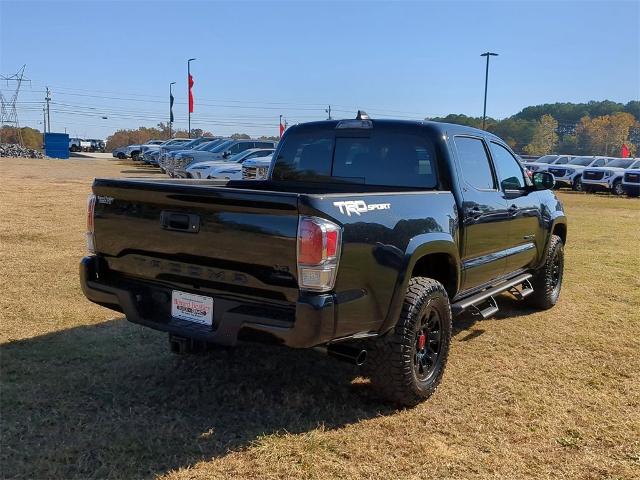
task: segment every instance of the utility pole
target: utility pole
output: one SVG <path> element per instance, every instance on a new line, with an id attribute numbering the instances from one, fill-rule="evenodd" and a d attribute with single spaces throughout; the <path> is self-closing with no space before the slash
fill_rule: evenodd
<path id="1" fill-rule="evenodd" d="M 46 148 L 46 141 L 45 143 L 46 137 L 47 126 L 46 115 L 46 108 L 43 104 L 43 124 L 42 141 L 43 149 Z"/>
<path id="2" fill-rule="evenodd" d="M 177 83 L 175 82 L 171 82 L 170 85 L 169 89 L 170 93 L 170 106 L 169 127 L 169 137 L 171 140 L 172 136 L 172 125 L 174 118 L 172 109 L 174 101 L 174 98 L 172 94 L 172 85 Z"/>
<path id="3" fill-rule="evenodd" d="M 486 111 L 487 93 L 488 83 L 489 61 L 489 56 L 498 56 L 497 53 L 490 52 L 486 52 L 480 55 L 486 57 L 486 67 L 485 80 L 484 99 L 483 118 L 482 125 L 482 129 L 485 130 L 486 118 Z"/>
<path id="4" fill-rule="evenodd" d="M 50 96 L 50 92 L 49 87 L 46 87 L 46 98 L 45 96 L 46 103 L 47 121 L 47 125 L 48 129 L 47 132 L 50 133 L 50 112 L 49 103 L 51 99 Z"/>
<path id="5" fill-rule="evenodd" d="M 188 138 L 191 138 L 191 122 L 192 100 L 192 95 L 191 90 L 192 86 L 191 81 L 192 83 L 192 78 L 190 72 L 190 63 L 197 58 L 189 58 L 187 64 L 188 62 L 188 93 L 189 99 L 188 104 Z"/>
<path id="6" fill-rule="evenodd" d="M 325 111 L 328 115 L 328 120 L 332 120 L 331 113 L 331 105 L 328 105 L 328 107 Z"/>

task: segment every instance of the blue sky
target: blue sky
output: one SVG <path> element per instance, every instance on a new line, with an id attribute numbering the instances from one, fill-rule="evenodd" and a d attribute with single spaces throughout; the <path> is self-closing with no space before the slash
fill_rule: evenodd
<path id="1" fill-rule="evenodd" d="M 27 63 L 26 75 L 33 81 L 21 91 L 19 110 L 21 124 L 41 128 L 43 88 L 48 84 L 52 91 L 52 129 L 86 137 L 105 137 L 116 129 L 153 125 L 168 118 L 168 83 L 174 80 L 176 127 L 186 128 L 186 59 L 192 57 L 195 103 L 192 125 L 221 134 L 241 133 L 277 135 L 278 115 L 283 114 L 290 123 L 326 118 L 325 105 L 332 104 L 334 117 L 352 117 L 360 107 L 375 117 L 420 118 L 454 113 L 481 116 L 484 84 L 484 60 L 479 53 L 490 50 L 501 54 L 491 62 L 487 115 L 500 118 L 512 115 L 525 106 L 560 101 L 578 102 L 607 99 L 623 102 L 640 98 L 640 3 L 636 1 L 388 2 L 117 2 L 113 1 L 45 2 L 0 0 L 0 73 L 11 74 Z M 5 96 L 9 93 L 5 84 L 0 86 Z"/>

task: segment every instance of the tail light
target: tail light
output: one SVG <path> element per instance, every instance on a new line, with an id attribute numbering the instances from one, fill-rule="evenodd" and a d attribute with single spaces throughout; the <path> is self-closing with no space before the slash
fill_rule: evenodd
<path id="1" fill-rule="evenodd" d="M 301 289 L 322 292 L 330 291 L 334 287 L 341 247 L 341 228 L 332 222 L 316 217 L 301 217 L 298 226 L 297 249 L 298 282 Z"/>
<path id="2" fill-rule="evenodd" d="M 87 201 L 87 221 L 86 242 L 88 253 L 95 254 L 94 224 L 94 214 L 96 198 L 95 194 L 89 194 Z"/>

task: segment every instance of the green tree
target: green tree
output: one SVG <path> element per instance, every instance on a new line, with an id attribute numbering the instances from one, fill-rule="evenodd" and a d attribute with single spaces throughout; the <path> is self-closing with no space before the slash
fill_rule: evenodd
<path id="1" fill-rule="evenodd" d="M 463 125 L 478 128 L 482 127 L 482 117 L 472 117 L 462 114 L 450 114 L 444 117 L 439 117 L 425 118 L 428 120 L 449 123 Z M 490 125 L 496 123 L 496 120 L 487 117 L 486 121 L 487 125 Z"/>
<path id="2" fill-rule="evenodd" d="M 568 154 L 570 155 L 578 153 L 578 144 L 576 135 L 564 135 L 560 140 L 556 149 L 556 153 L 561 154 Z"/>
<path id="3" fill-rule="evenodd" d="M 524 147 L 525 152 L 531 155 L 545 155 L 553 152 L 558 144 L 558 135 L 556 131 L 558 127 L 558 123 L 551 115 L 545 114 L 536 125 L 531 142 Z"/>
<path id="4" fill-rule="evenodd" d="M 249 139 L 251 138 L 248 134 L 242 133 L 234 133 L 229 137 L 235 140 L 245 139 Z"/>
<path id="5" fill-rule="evenodd" d="M 536 125 L 535 121 L 520 119 L 511 117 L 488 125 L 487 130 L 502 138 L 513 149 L 517 152 L 522 152 L 526 146 L 532 139 Z"/>

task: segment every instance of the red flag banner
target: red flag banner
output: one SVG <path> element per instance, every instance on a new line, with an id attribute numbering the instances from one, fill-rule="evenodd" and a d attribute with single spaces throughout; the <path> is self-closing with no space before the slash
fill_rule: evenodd
<path id="1" fill-rule="evenodd" d="M 189 73 L 188 80 L 189 101 L 189 113 L 193 113 L 194 109 L 194 101 L 193 97 L 192 88 L 194 84 L 193 76 Z"/>
<path id="2" fill-rule="evenodd" d="M 622 145 L 621 156 L 623 158 L 627 158 L 630 156 L 630 152 L 629 149 L 626 144 L 624 144 Z"/>
<path id="3" fill-rule="evenodd" d="M 279 129 L 280 133 L 280 137 L 282 137 L 283 133 L 284 133 L 285 129 L 284 125 L 281 123 L 280 122 Z"/>

